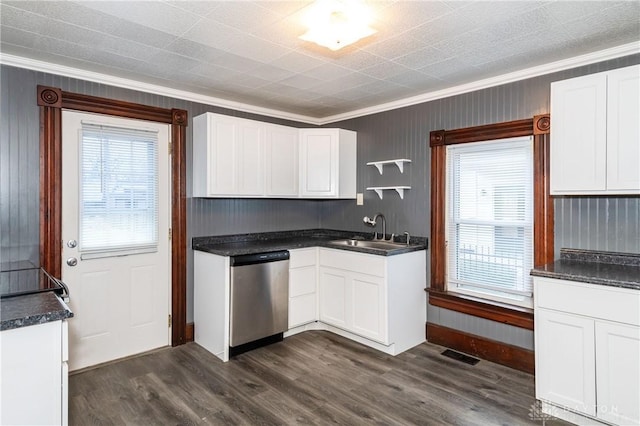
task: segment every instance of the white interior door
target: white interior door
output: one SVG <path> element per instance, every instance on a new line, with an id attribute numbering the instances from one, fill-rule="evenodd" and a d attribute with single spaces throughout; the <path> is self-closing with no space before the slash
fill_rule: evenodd
<path id="1" fill-rule="evenodd" d="M 170 247 L 169 243 L 170 185 L 168 142 L 170 125 L 87 113 L 63 111 L 62 120 L 62 279 L 70 289 L 70 306 L 75 316 L 69 320 L 69 367 L 71 371 L 165 346 L 170 343 L 169 315 L 170 311 Z"/>

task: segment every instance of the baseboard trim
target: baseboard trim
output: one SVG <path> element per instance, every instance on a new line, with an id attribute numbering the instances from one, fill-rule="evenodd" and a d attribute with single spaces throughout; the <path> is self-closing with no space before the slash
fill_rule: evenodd
<path id="1" fill-rule="evenodd" d="M 194 324 L 192 321 L 191 323 L 187 323 L 185 327 L 185 341 L 188 342 L 193 342 L 194 340 Z"/>
<path id="2" fill-rule="evenodd" d="M 534 374 L 535 366 L 535 361 L 534 352 L 529 350 L 453 329 L 430 323 L 426 323 L 426 333 L 427 341 L 459 351 L 486 360 L 507 366 L 527 373 Z"/>

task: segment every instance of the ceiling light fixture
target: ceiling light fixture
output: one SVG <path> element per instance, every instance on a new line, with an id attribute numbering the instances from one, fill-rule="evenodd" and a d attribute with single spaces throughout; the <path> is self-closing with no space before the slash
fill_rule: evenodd
<path id="1" fill-rule="evenodd" d="M 319 0 L 310 6 L 307 13 L 303 18 L 303 22 L 309 30 L 298 38 L 309 41 L 336 51 L 357 41 L 378 32 L 369 26 L 371 19 L 371 14 L 369 10 L 360 0 Z"/>

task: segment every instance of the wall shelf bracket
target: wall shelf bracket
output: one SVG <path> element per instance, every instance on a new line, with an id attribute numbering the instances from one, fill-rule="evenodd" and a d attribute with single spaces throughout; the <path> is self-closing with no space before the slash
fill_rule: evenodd
<path id="1" fill-rule="evenodd" d="M 368 187 L 365 189 L 375 191 L 377 195 L 378 195 L 380 199 L 383 199 L 383 191 L 386 190 L 395 190 L 399 195 L 402 200 L 404 197 L 404 191 L 412 188 L 409 186 L 389 186 L 387 187 Z"/>
<path id="2" fill-rule="evenodd" d="M 402 174 L 404 170 L 404 163 L 409 163 L 412 161 L 409 159 L 392 159 L 394 160 L 389 160 L 369 162 L 365 164 L 375 166 L 381 175 L 383 174 L 383 165 L 386 164 L 396 164 L 396 165 Z"/>

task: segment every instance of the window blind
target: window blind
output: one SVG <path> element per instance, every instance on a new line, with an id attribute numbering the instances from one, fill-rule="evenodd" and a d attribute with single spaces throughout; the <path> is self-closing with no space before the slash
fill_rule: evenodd
<path id="1" fill-rule="evenodd" d="M 492 299 L 507 300 L 515 304 L 529 305 L 532 294 L 532 280 L 529 273 L 533 265 L 533 168 L 532 137 L 525 137 L 450 146 L 447 150 L 447 279 L 450 290 L 468 292 Z"/>
<path id="2" fill-rule="evenodd" d="M 79 158 L 80 163 L 79 236 L 79 247 L 83 258 L 153 251 L 157 249 L 158 237 L 158 132 L 148 130 L 100 125 L 82 122 Z"/>

